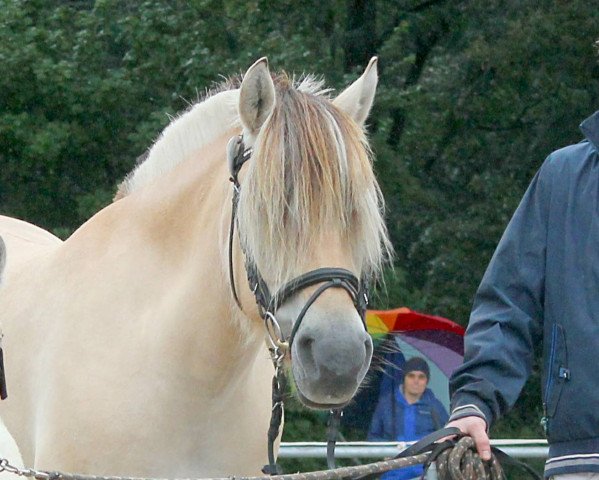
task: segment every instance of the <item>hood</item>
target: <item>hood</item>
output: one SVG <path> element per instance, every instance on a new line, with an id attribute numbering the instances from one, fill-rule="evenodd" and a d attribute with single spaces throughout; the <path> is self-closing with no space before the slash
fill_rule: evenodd
<path id="1" fill-rule="evenodd" d="M 404 371 L 402 367 L 405 362 L 405 357 L 402 352 L 398 351 L 396 352 L 390 352 L 385 355 L 385 365 L 381 382 L 379 396 L 393 394 L 403 382 Z"/>
<path id="2" fill-rule="evenodd" d="M 599 151 L 599 110 L 581 123 L 580 128 L 583 134 L 584 134 L 588 141 L 592 143 L 595 149 Z"/>

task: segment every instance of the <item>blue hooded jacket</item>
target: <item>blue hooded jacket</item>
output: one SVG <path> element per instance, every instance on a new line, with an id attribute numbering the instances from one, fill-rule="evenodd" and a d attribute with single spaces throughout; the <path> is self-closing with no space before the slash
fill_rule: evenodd
<path id="1" fill-rule="evenodd" d="M 448 414 L 443 406 L 430 389 L 426 389 L 421 398 L 413 404 L 408 403 L 398 387 L 393 393 L 390 392 L 380 397 L 372 419 L 368 437 L 368 441 L 415 441 L 443 427 L 448 419 Z"/>
<path id="2" fill-rule="evenodd" d="M 388 370 L 381 383 L 381 390 L 376 408 L 372 418 L 368 436 L 368 441 L 415 441 L 443 427 L 447 421 L 448 414 L 444 407 L 431 390 L 427 388 L 420 399 L 412 405 L 408 403 L 401 392 L 401 382 L 403 378 L 403 371 L 396 367 Z M 400 480 L 416 478 L 422 474 L 423 469 L 422 465 L 417 465 L 387 472 L 380 478 L 384 480 Z M 387 365 L 397 365 L 403 363 L 403 355 L 399 352 L 393 354 L 398 358 L 392 358 Z"/>
<path id="3" fill-rule="evenodd" d="M 456 370 L 450 382 L 452 398 L 452 420 L 469 415 L 482 416 L 490 425 L 513 406 L 532 368 L 534 344 L 543 339 L 542 397 L 544 412 L 543 420 L 550 446 L 545 476 L 582 472 L 599 472 L 599 376 L 596 365 L 599 347 L 599 111 L 580 124 L 586 140 L 552 153 L 537 172 L 501 239 L 478 289 L 465 339 L 464 364 Z"/>

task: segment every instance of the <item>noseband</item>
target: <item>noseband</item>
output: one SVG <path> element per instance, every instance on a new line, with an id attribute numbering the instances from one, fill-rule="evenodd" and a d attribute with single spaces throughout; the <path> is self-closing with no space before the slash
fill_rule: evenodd
<path id="1" fill-rule="evenodd" d="M 272 409 L 270 425 L 268 432 L 268 452 L 269 464 L 264 467 L 263 472 L 273 475 L 281 473 L 274 455 L 274 444 L 278 436 L 283 413 L 283 403 L 286 384 L 286 379 L 282 365 L 286 353 L 291 351 L 294 339 L 308 310 L 321 294 L 331 288 L 340 288 L 345 290 L 352 300 L 366 330 L 365 315 L 368 303 L 367 288 L 368 282 L 365 278 L 359 279 L 350 271 L 342 268 L 319 268 L 303 274 L 285 283 L 273 296 L 255 263 L 249 256 L 240 242 L 245 259 L 245 268 L 250 288 L 254 294 L 260 314 L 264 321 L 270 344 L 270 351 L 275 370 L 272 385 Z M 227 148 L 227 157 L 233 190 L 231 217 L 229 233 L 229 275 L 232 294 L 239 308 L 243 311 L 235 286 L 233 259 L 233 240 L 237 209 L 240 193 L 239 172 L 242 166 L 252 156 L 252 149 L 244 146 L 243 137 L 239 135 L 230 139 Z M 289 299 L 302 290 L 319 284 L 307 300 L 292 326 L 291 334 L 286 339 L 275 316 L 278 309 Z M 327 435 L 327 462 L 330 469 L 335 467 L 334 450 L 341 413 L 341 409 L 331 410 Z"/>

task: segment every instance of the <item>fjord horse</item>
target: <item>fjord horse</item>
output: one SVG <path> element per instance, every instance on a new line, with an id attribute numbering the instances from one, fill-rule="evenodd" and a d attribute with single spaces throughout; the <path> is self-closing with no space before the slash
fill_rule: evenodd
<path id="1" fill-rule="evenodd" d="M 372 60 L 361 77 L 332 101 L 313 76 L 296 82 L 284 74 L 272 75 L 264 58 L 248 69 L 239 86 L 224 87 L 173 121 L 156 141 L 145 160 L 122 183 L 115 201 L 88 220 L 64 242 L 35 226 L 7 217 L 0 217 L 0 234 L 6 244 L 6 265 L 0 290 L 0 303 L 9 396 L 0 406 L 0 413 L 20 449 L 26 465 L 46 469 L 102 475 L 171 477 L 255 475 L 265 463 L 273 367 L 266 347 L 264 323 L 245 275 L 250 264 L 272 293 L 292 279 L 319 268 L 341 269 L 362 280 L 378 273 L 389 246 L 383 219 L 381 194 L 373 174 L 370 152 L 363 128 L 374 97 L 377 80 L 376 59 Z M 324 289 L 305 310 L 306 302 L 319 287 L 320 281 L 290 294 L 275 312 L 283 334 L 288 335 L 302 310 L 302 324 L 286 354 L 301 400 L 312 408 L 339 408 L 351 399 L 368 369 L 373 348 L 352 294 L 346 287 Z M 232 188 L 226 153 L 231 137 L 244 144 L 245 162 L 236 174 L 238 185 Z M 229 261 L 229 235 L 233 227 L 231 254 Z M 234 196 L 237 211 L 231 223 Z"/>

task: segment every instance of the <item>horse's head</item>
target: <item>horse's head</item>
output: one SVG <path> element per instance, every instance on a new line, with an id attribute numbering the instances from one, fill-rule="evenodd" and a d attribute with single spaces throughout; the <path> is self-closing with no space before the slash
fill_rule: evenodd
<path id="1" fill-rule="evenodd" d="M 307 405 L 318 408 L 340 407 L 351 399 L 366 374 L 372 354 L 372 341 L 364 326 L 364 284 L 380 271 L 381 265 L 390 248 L 382 215 L 383 201 L 372 169 L 370 152 L 363 127 L 373 101 L 377 82 L 376 59 L 372 60 L 361 77 L 332 101 L 314 78 L 307 77 L 297 84 L 284 74 L 272 77 L 265 59 L 261 59 L 248 70 L 241 85 L 239 109 L 245 146 L 254 148 L 247 166 L 241 174 L 237 221 L 241 240 L 250 270 L 255 269 L 268 292 L 274 293 L 265 307 L 275 316 L 290 347 L 291 368 L 301 400 Z"/>

